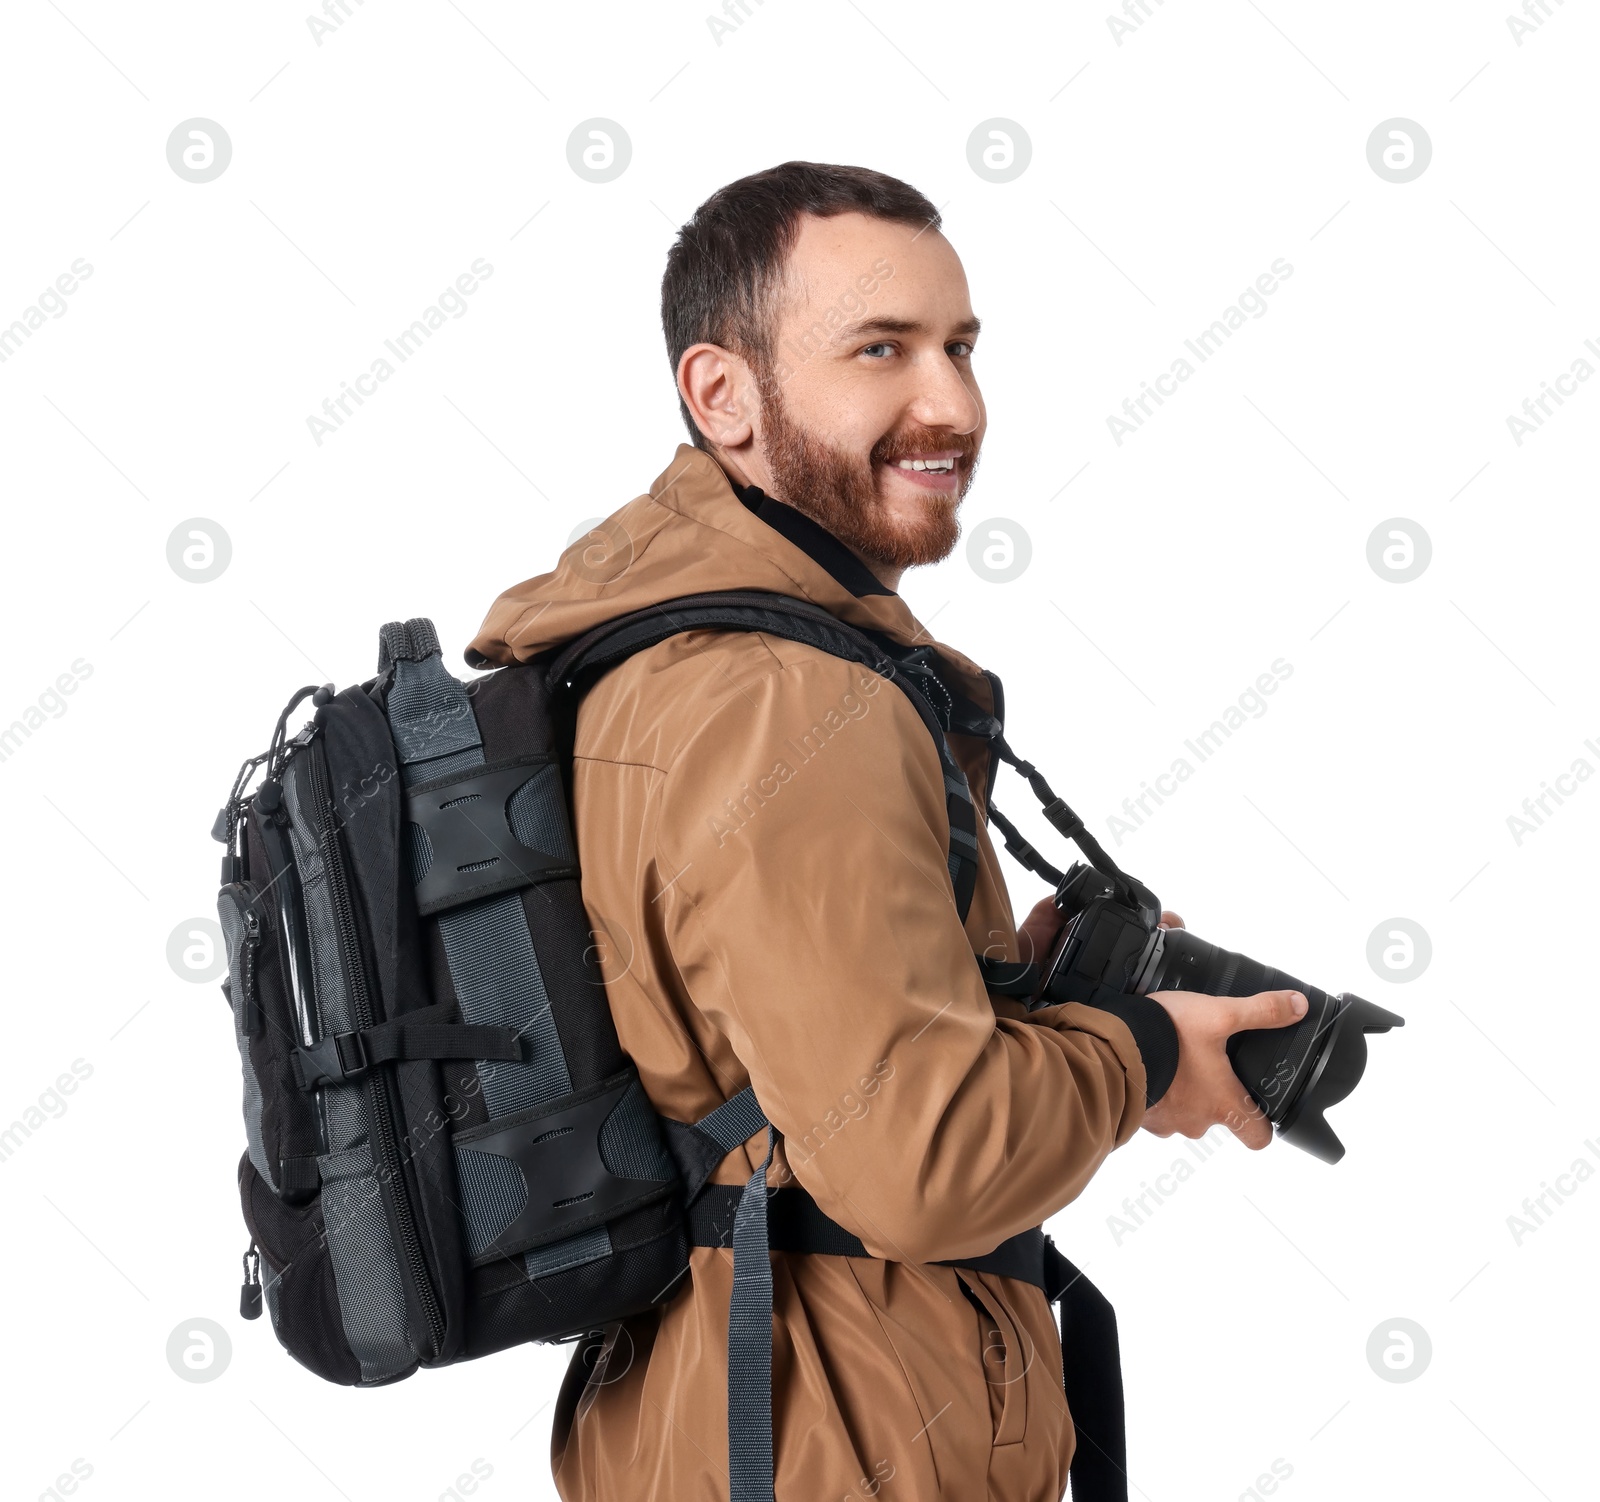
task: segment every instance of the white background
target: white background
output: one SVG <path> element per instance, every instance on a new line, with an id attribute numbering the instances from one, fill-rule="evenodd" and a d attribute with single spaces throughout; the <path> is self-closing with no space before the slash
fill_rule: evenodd
<path id="1" fill-rule="evenodd" d="M 1405 1013 L 1335 1122 L 1350 1152 L 1336 1169 L 1280 1145 L 1254 1156 L 1230 1141 L 1120 1242 L 1107 1218 L 1187 1147 L 1140 1133 L 1050 1229 L 1120 1311 L 1135 1497 L 1236 1499 L 1281 1458 L 1285 1499 L 1593 1497 L 1596 1180 L 1587 1180 L 1519 1245 L 1506 1219 L 1578 1157 L 1600 1166 L 1590 942 L 1600 787 L 1589 781 L 1518 845 L 1506 820 L 1600 738 L 1592 643 L 1597 382 L 1588 382 L 1519 446 L 1505 420 L 1597 342 L 1593 7 L 1562 5 L 1517 44 L 1502 0 L 1391 4 L 1171 0 L 1117 42 L 1101 7 L 765 1 L 717 44 L 702 1 L 532 9 L 499 1 L 365 4 L 317 44 L 299 7 L 18 0 L 4 9 L 2 325 L 82 257 L 93 273 L 0 367 L 6 552 L 0 722 L 9 724 L 79 660 L 93 671 L 1 765 L 7 969 L 0 1123 L 19 1117 L 79 1058 L 93 1073 L 2 1163 L 6 1496 L 40 1497 L 76 1458 L 93 1468 L 78 1495 L 438 1499 L 480 1458 L 484 1498 L 548 1497 L 549 1406 L 566 1353 L 531 1347 L 367 1393 L 323 1385 L 237 1316 L 239 1076 L 222 999 L 168 966 L 168 935 L 215 910 L 214 809 L 294 686 L 370 676 L 380 622 L 427 613 L 456 657 L 502 587 L 548 568 L 576 525 L 642 492 L 683 439 L 658 326 L 658 281 L 673 231 L 716 186 L 787 158 L 866 164 L 908 179 L 941 206 L 986 328 L 976 360 L 992 424 L 966 527 L 1001 517 L 1027 531 L 1033 563 L 1014 584 L 985 583 L 958 552 L 904 586 L 919 617 L 1006 680 L 1012 738 L 1098 827 L 1280 657 L 1293 674 L 1222 750 L 1114 850 L 1201 934 Z M 479 256 L 494 271 L 432 342 L 319 447 L 305 422 Z M 1105 421 L 1280 257 L 1294 272 L 1225 347 L 1119 447 Z M 180 1383 L 164 1355 L 171 1331 L 202 1316 L 231 1332 L 232 1363 L 213 1383 Z M 634 148 L 628 171 L 598 186 L 568 167 L 567 136 L 591 116 L 619 122 Z M 1414 1382 L 1382 1382 L 1365 1358 L 1370 1332 L 1400 1316 L 1427 1330 L 1433 1360 Z M 1419 122 L 1434 145 L 1427 172 L 1396 185 L 1368 166 L 1367 137 L 1393 116 Z M 191 517 L 227 532 L 233 561 L 214 583 L 190 583 L 167 564 L 167 537 Z M 168 167 L 167 137 L 192 116 L 224 126 L 233 162 L 205 185 Z M 1407 985 L 1373 974 L 1368 936 L 1397 915 L 1426 929 L 1433 961 Z M 1368 534 L 1398 516 L 1432 539 L 1428 570 L 1398 585 L 1368 565 Z M 1029 169 L 997 185 L 968 166 L 968 135 L 996 116 L 1028 133 Z M 996 799 L 1021 818 L 1031 800 L 1008 773 Z M 1019 912 L 1044 889 L 1017 870 Z"/>

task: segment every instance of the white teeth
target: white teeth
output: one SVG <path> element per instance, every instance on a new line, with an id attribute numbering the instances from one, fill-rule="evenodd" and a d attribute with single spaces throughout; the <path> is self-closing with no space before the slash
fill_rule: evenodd
<path id="1" fill-rule="evenodd" d="M 902 460 L 897 462 L 897 467 L 919 471 L 948 472 L 954 468 L 955 459 L 942 459 L 925 461 L 919 460 Z"/>

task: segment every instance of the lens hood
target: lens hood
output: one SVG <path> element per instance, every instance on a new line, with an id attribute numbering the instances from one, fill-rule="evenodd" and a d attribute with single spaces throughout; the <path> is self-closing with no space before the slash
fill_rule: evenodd
<path id="1" fill-rule="evenodd" d="M 1276 1122 L 1277 1132 L 1284 1140 L 1326 1163 L 1335 1164 L 1343 1158 L 1346 1149 L 1324 1117 L 1327 1109 L 1348 1097 L 1362 1078 L 1367 1060 L 1366 1034 L 1386 1032 L 1405 1023 L 1403 1018 L 1358 996 L 1343 994 L 1332 998 L 1338 1007 L 1331 1022 L 1326 1023 L 1320 1046 L 1313 1046 L 1304 1070 L 1302 1087 L 1287 1101 L 1281 1117 Z"/>

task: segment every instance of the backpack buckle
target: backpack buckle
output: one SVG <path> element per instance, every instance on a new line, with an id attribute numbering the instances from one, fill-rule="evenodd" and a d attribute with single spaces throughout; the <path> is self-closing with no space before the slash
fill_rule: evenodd
<path id="1" fill-rule="evenodd" d="M 343 1083 L 366 1073 L 371 1066 L 362 1032 L 348 1032 L 324 1036 L 313 1045 L 296 1047 L 292 1055 L 294 1069 L 300 1089 L 308 1091 L 327 1085 Z"/>
<path id="2" fill-rule="evenodd" d="M 423 875 L 414 881 L 418 917 L 430 917 L 491 895 L 517 890 L 545 881 L 576 877 L 577 867 L 571 856 L 565 806 L 558 780 L 545 791 L 549 801 L 541 807 L 546 841 L 566 849 L 545 850 L 521 843 L 511 823 L 510 807 L 524 786 L 545 773 L 559 779 L 551 754 L 539 751 L 503 763 L 481 764 L 407 789 L 403 817 L 422 831 L 431 858 Z"/>

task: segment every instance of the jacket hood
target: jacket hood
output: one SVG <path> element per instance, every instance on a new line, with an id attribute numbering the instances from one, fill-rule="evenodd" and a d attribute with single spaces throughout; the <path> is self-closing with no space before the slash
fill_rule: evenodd
<path id="1" fill-rule="evenodd" d="M 672 461 L 644 493 L 612 513 L 562 552 L 554 569 L 508 588 L 496 599 L 465 655 L 470 667 L 518 664 L 559 646 L 610 619 L 690 593 L 757 588 L 808 600 L 850 624 L 881 631 L 901 645 L 932 645 L 953 669 L 964 693 L 986 709 L 992 706 L 989 686 L 975 662 L 931 637 L 898 594 L 855 596 L 804 551 L 747 509 L 713 456 L 686 443 L 679 445 Z"/>

